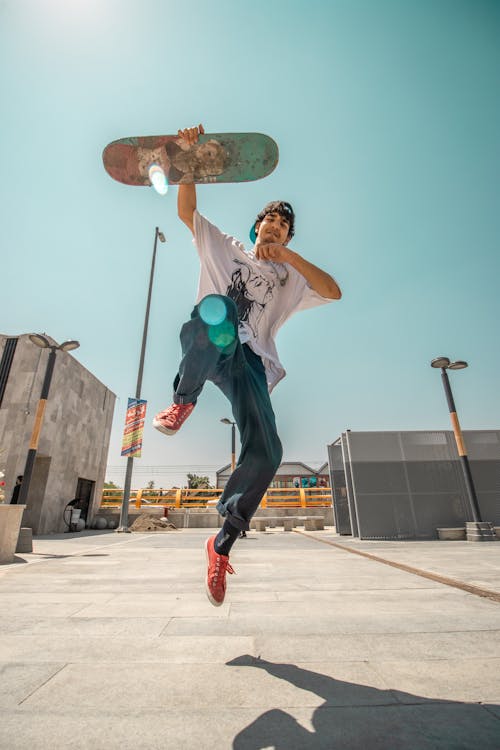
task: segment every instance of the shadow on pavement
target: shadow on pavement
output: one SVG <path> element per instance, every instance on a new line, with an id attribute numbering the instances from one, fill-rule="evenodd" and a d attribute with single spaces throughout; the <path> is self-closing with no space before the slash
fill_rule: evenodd
<path id="1" fill-rule="evenodd" d="M 500 706 L 490 706 L 491 710 L 481 704 L 423 698 L 396 690 L 383 690 L 342 681 L 289 664 L 278 664 L 244 654 L 226 663 L 231 666 L 263 669 L 272 676 L 322 697 L 326 703 L 314 709 L 302 708 L 297 711 L 306 715 L 314 710 L 311 720 L 314 730 L 310 731 L 301 725 L 294 716 L 281 709 L 268 710 L 237 734 L 234 739 L 233 750 L 401 750 L 487 750 L 500 750 Z"/>
<path id="2" fill-rule="evenodd" d="M 24 558 L 18 557 L 16 554 L 14 557 L 9 564 L 9 565 L 16 564 L 26 564 L 27 562 Z M 1 567 L 0 569 L 1 571 Z"/>
<path id="3" fill-rule="evenodd" d="M 35 558 L 52 559 L 64 559 L 75 556 L 74 555 L 62 554 L 38 553 L 29 553 L 31 557 Z M 24 562 L 28 562 L 25 560 L 20 558 L 16 558 L 15 561 Z"/>

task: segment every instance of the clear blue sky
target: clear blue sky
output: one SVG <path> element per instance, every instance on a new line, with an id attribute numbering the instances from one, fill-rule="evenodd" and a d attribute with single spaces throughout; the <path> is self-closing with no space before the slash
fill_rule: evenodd
<path id="1" fill-rule="evenodd" d="M 278 347 L 289 376 L 274 391 L 273 400 L 287 460 L 300 459 L 317 466 L 327 459 L 326 446 L 347 428 L 362 430 L 450 428 L 439 372 L 430 369 L 429 360 L 440 354 L 469 361 L 469 369 L 452 374 L 452 384 L 463 428 L 500 427 L 499 279 L 500 3 L 492 0 L 221 0 L 183 3 L 157 0 L 6 0 L 0 3 L 1 161 L 1 331 L 10 335 L 43 330 L 59 341 L 76 337 L 82 344 L 75 357 L 118 395 L 109 460 L 110 477 L 121 484 L 124 464 L 119 448 L 127 397 L 134 394 L 154 231 L 157 224 L 169 238 L 158 257 L 143 389 L 150 406 L 142 459 L 135 461 L 134 486 L 153 478 L 157 486 L 183 482 L 187 465 L 209 472 L 229 461 L 230 430 L 218 420 L 231 414 L 223 396 L 209 383 L 193 415 L 175 438 L 166 438 L 148 425 L 155 412 L 168 405 L 179 356 L 178 330 L 191 311 L 197 285 L 198 261 L 188 230 L 176 218 L 176 189 L 161 197 L 149 189 L 125 187 L 113 181 L 102 168 L 101 151 L 109 141 L 125 136 L 176 132 L 179 127 L 203 122 L 207 132 L 258 131 L 270 134 L 280 145 L 280 164 L 268 179 L 251 184 L 202 186 L 197 194 L 200 210 L 222 229 L 245 240 L 256 212 L 271 198 L 290 200 L 297 212 L 297 231 L 291 247 L 334 275 L 344 291 L 343 301 L 297 315 L 279 332 Z M 150 466 L 182 467 L 154 476 Z"/>

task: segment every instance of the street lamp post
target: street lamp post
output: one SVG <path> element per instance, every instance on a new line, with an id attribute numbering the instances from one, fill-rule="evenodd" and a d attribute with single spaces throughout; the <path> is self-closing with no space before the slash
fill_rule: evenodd
<path id="1" fill-rule="evenodd" d="M 457 370 L 466 368 L 469 363 L 462 361 L 450 362 L 449 358 L 445 357 L 437 357 L 430 362 L 433 368 L 441 369 L 441 375 L 449 409 L 452 424 L 463 473 L 467 490 L 473 521 L 480 523 L 482 522 L 480 510 L 466 450 L 461 429 L 456 410 L 455 404 L 448 377 L 447 370 Z"/>
<path id="2" fill-rule="evenodd" d="M 220 421 L 224 424 L 231 425 L 232 430 L 231 439 L 231 472 L 234 472 L 236 464 L 236 453 L 235 446 L 236 442 L 235 437 L 235 422 L 230 420 L 227 418 L 222 418 Z"/>
<path id="3" fill-rule="evenodd" d="M 38 404 L 22 481 L 18 501 L 19 504 L 26 504 L 27 502 L 32 475 L 39 442 L 42 424 L 52 379 L 57 351 L 72 351 L 80 346 L 79 342 L 75 340 L 69 340 L 64 342 L 60 345 L 52 345 L 44 335 L 40 334 L 31 334 L 29 337 L 32 343 L 41 348 L 50 350 L 43 382 L 42 389 Z"/>
<path id="4" fill-rule="evenodd" d="M 140 399 L 141 393 L 148 329 L 150 309 L 152 293 L 158 239 L 163 243 L 167 242 L 164 235 L 156 226 L 155 231 L 154 244 L 151 265 L 149 285 L 146 308 L 143 331 L 140 357 L 135 396 L 136 399 Z M 116 532 L 129 532 L 128 523 L 128 516 L 131 484 L 134 460 L 133 456 L 129 456 L 127 460 L 122 504 L 121 508 L 119 525 Z"/>

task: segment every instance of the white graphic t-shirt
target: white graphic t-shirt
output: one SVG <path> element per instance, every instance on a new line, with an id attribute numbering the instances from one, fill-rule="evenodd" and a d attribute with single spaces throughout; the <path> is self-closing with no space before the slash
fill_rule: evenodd
<path id="1" fill-rule="evenodd" d="M 333 301 L 321 296 L 308 285 L 304 277 L 290 265 L 255 259 L 253 250 L 247 252 L 243 244 L 233 237 L 223 233 L 196 210 L 194 216 L 194 242 L 201 260 L 201 266 L 196 304 L 208 294 L 221 294 L 233 299 L 238 309 L 240 342 L 247 344 L 262 359 L 266 372 L 269 391 L 286 375 L 285 370 L 279 360 L 275 344 L 275 337 L 278 330 L 293 313 Z"/>

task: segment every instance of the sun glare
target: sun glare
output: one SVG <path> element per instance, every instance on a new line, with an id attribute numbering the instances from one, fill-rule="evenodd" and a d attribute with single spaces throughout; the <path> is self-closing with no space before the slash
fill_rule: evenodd
<path id="1" fill-rule="evenodd" d="M 152 164 L 149 168 L 148 172 L 150 181 L 154 189 L 161 195 L 165 195 L 168 190 L 168 182 L 164 171 L 160 165 L 156 164 Z"/>

